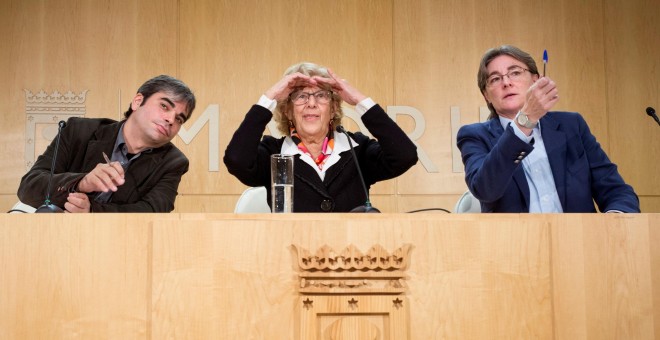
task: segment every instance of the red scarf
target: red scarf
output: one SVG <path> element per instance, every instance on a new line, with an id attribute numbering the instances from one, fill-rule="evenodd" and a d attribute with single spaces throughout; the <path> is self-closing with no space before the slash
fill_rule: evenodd
<path id="1" fill-rule="evenodd" d="M 324 164 L 327 159 L 332 153 L 334 146 L 334 136 L 331 129 L 328 134 L 324 139 L 322 147 L 321 153 L 318 157 L 314 158 L 308 150 L 300 138 L 294 126 L 290 126 L 290 136 L 300 151 L 310 156 L 314 161 L 319 168 L 322 169 Z"/>

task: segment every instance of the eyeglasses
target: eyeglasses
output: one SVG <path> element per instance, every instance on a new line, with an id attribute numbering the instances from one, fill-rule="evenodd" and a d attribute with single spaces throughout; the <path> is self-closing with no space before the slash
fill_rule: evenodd
<path id="1" fill-rule="evenodd" d="M 310 96 L 314 96 L 316 102 L 318 103 L 325 104 L 329 103 L 332 97 L 332 92 L 328 90 L 321 90 L 313 93 L 309 93 L 301 91 L 292 93 L 290 97 L 292 101 L 295 105 L 301 105 L 306 104 L 309 100 Z"/>
<path id="2" fill-rule="evenodd" d="M 499 86 L 502 82 L 506 75 L 510 81 L 518 81 L 525 72 L 530 70 L 519 67 L 515 67 L 510 69 L 508 73 L 504 74 L 505 75 L 494 74 L 487 78 L 486 84 L 490 87 L 494 87 Z"/>

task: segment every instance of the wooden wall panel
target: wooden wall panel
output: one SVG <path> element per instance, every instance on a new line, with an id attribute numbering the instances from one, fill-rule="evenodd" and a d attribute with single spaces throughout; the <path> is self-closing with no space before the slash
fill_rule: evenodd
<path id="1" fill-rule="evenodd" d="M 375 185 L 371 190 L 383 211 L 400 212 L 426 208 L 429 201 L 447 208 L 466 189 L 461 163 L 452 164 L 452 125 L 449 108 L 456 105 L 462 114 L 457 126 L 478 121 L 479 107 L 486 106 L 475 83 L 479 59 L 486 49 L 505 43 L 519 46 L 540 60 L 544 48 L 549 51 L 548 75 L 559 84 L 561 99 L 556 109 L 582 112 L 593 132 L 626 178 L 642 196 L 644 212 L 659 212 L 660 177 L 654 169 L 660 143 L 658 129 L 644 111 L 648 105 L 658 109 L 658 48 L 659 27 L 653 23 L 659 9 L 654 0 L 615 1 L 489 2 L 444 0 L 332 1 L 275 0 L 270 2 L 191 0 L 90 2 L 54 0 L 1 1 L 0 6 L 0 35 L 5 47 L 0 53 L 0 102 L 4 108 L 0 130 L 0 202 L 14 202 L 16 189 L 25 169 L 23 148 L 26 124 L 24 91 L 88 91 L 86 103 L 87 116 L 120 118 L 139 85 L 148 78 L 163 72 L 179 77 L 191 86 L 198 98 L 198 108 L 184 128 L 189 129 L 210 108 L 218 107 L 219 127 L 212 132 L 208 122 L 188 145 L 180 136 L 173 140 L 191 159 L 191 170 L 183 177 L 176 211 L 201 212 L 230 212 L 244 186 L 226 171 L 221 159 L 227 142 L 249 108 L 294 62 L 311 61 L 329 66 L 383 106 L 408 106 L 422 112 L 427 126 L 418 143 L 438 172 L 430 172 L 420 162 L 400 178 Z M 397 121 L 409 134 L 416 128 L 415 121 L 406 115 L 397 115 Z M 209 171 L 209 149 L 218 158 L 219 171 Z M 37 155 L 45 148 L 48 140 L 37 140 Z M 214 204 L 194 200 L 207 196 Z M 353 131 L 357 127 L 346 119 L 346 126 Z"/>
<path id="2" fill-rule="evenodd" d="M 660 210 L 660 196 L 640 196 L 640 207 L 642 212 L 654 212 L 658 211 L 659 208 Z"/>
<path id="3" fill-rule="evenodd" d="M 478 121 L 479 106 L 487 106 L 478 88 L 476 79 L 480 58 L 487 49 L 504 44 L 515 45 L 530 53 L 542 70 L 542 55 L 545 48 L 549 53 L 548 76 L 558 83 L 561 99 L 555 109 L 577 111 L 583 114 L 599 139 L 607 142 L 605 94 L 604 61 L 602 34 L 601 2 L 596 0 L 577 2 L 570 1 L 530 3 L 521 1 L 509 1 L 505 7 L 499 2 L 447 1 L 420 0 L 416 1 L 395 1 L 395 20 L 394 37 L 396 104 L 413 106 L 421 111 L 426 118 L 427 130 L 419 142 L 439 169 L 439 173 L 429 173 L 419 165 L 400 178 L 399 192 L 405 194 L 459 194 L 466 190 L 463 173 L 452 173 L 452 155 L 450 108 L 457 105 L 462 113 L 461 125 Z"/>
<path id="4" fill-rule="evenodd" d="M 400 192 L 407 194 L 458 194 L 466 189 L 462 173 L 452 173 L 451 154 L 452 147 L 449 114 L 451 106 L 460 106 L 464 115 L 475 114 L 482 103 L 475 85 L 474 76 L 479 54 L 472 46 L 476 41 L 466 34 L 466 30 L 471 31 L 476 21 L 473 4 L 469 2 L 460 5 L 456 2 L 412 1 L 395 1 L 395 28 L 394 32 L 395 50 L 396 105 L 412 106 L 422 112 L 426 121 L 426 131 L 418 143 L 438 169 L 438 173 L 429 173 L 420 163 L 400 178 Z"/>
<path id="5" fill-rule="evenodd" d="M 74 1 L 29 1 L 3 1 L 4 8 L 0 13 L 3 23 L 2 39 L 5 46 L 0 63 L 3 67 L 0 75 L 4 81 L 0 93 L 5 124 L 0 125 L 0 150 L 3 160 L 0 170 L 0 191 L 4 194 L 15 194 L 21 178 L 25 172 L 24 151 L 26 123 L 24 88 L 36 93 L 43 89 L 49 94 L 55 91 L 63 93 L 70 90 L 76 93 L 89 90 L 85 104 L 88 117 L 105 117 L 120 119 L 137 89 L 147 78 L 164 73 L 176 76 L 178 36 L 176 0 L 135 2 L 127 0 L 104 2 Z M 48 143 L 41 143 L 36 155 L 42 153 Z"/>
<path id="6" fill-rule="evenodd" d="M 248 110 L 268 88 L 278 81 L 289 66 L 302 61 L 314 62 L 329 67 L 362 91 L 384 106 L 392 101 L 392 51 L 391 5 L 389 1 L 367 2 L 318 2 L 281 0 L 268 2 L 256 1 L 209 1 L 181 2 L 181 21 L 195 24 L 181 26 L 181 63 L 182 77 L 194 84 L 200 100 L 199 112 L 210 104 L 220 104 L 220 158 L 224 155 L 226 145 Z M 208 152 L 203 137 L 193 146 L 183 148 L 192 160 L 191 168 L 197 174 L 183 178 L 181 193 L 226 194 L 238 195 L 246 187 L 227 172 L 221 161 L 221 172 L 204 172 Z M 374 192 L 392 192 L 391 186 Z"/>
<path id="7" fill-rule="evenodd" d="M 14 16 L 19 15 L 11 10 L 16 5 L 10 1 L 1 1 L 0 6 L 0 38 L 6 48 L 0 49 L 0 75 L 4 81 L 0 82 L 0 103 L 3 107 L 0 117 L 4 120 L 0 128 L 0 154 L 4 160 L 0 163 L 0 192 L 14 193 L 18 184 L 17 178 L 21 178 L 16 173 L 12 180 L 12 173 L 17 172 L 21 174 L 26 170 L 23 164 L 23 151 L 17 141 L 22 141 L 24 118 L 16 109 L 22 98 L 22 90 L 16 88 L 12 77 L 14 65 L 12 61 L 12 55 L 18 43 L 10 39 L 13 34 L 22 28 L 11 25 Z M 1 207 L 9 209 L 11 205 Z M 12 113 L 10 107 L 14 108 Z"/>
<path id="8" fill-rule="evenodd" d="M 660 194 L 660 173 L 658 169 L 660 150 L 660 127 L 645 112 L 646 107 L 652 106 L 660 113 L 660 27 L 657 22 L 660 11 L 660 6 L 656 0 L 641 0 L 637 1 L 604 1 L 604 16 L 607 23 L 604 33 L 606 50 L 607 100 L 610 133 L 612 137 L 610 158 L 620 159 L 619 166 L 622 174 L 640 195 L 651 195 L 657 198 Z M 649 211 L 659 211 L 660 207 L 655 205 Z"/>

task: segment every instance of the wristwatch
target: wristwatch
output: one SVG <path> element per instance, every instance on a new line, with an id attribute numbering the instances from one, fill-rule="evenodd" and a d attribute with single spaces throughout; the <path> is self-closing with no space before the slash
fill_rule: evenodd
<path id="1" fill-rule="evenodd" d="M 531 129 L 535 128 L 538 124 L 538 122 L 532 122 L 529 118 L 527 114 L 526 114 L 521 110 L 520 110 L 515 117 L 515 121 L 522 126 Z"/>

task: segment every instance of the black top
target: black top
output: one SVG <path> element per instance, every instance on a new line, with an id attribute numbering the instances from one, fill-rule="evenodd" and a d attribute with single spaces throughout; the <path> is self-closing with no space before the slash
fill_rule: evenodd
<path id="1" fill-rule="evenodd" d="M 324 180 L 321 179 L 315 169 L 300 159 L 300 155 L 295 155 L 294 206 L 294 212 L 346 212 L 365 203 L 366 199 L 350 150 L 340 153 L 340 160 L 327 169 Z M 359 132 L 349 134 L 359 145 L 354 148 L 368 189 L 375 182 L 393 178 L 402 174 L 414 165 L 418 159 L 415 145 L 379 105 L 375 105 L 362 116 L 363 123 L 378 140 L 372 139 Z M 271 201 L 270 184 L 270 155 L 280 153 L 285 137 L 277 139 L 271 136 L 261 136 L 273 113 L 261 106 L 254 105 L 246 115 L 244 120 L 234 134 L 225 151 L 224 162 L 229 172 L 238 178 L 243 184 L 254 187 L 263 186 L 267 188 L 269 206 Z"/>

